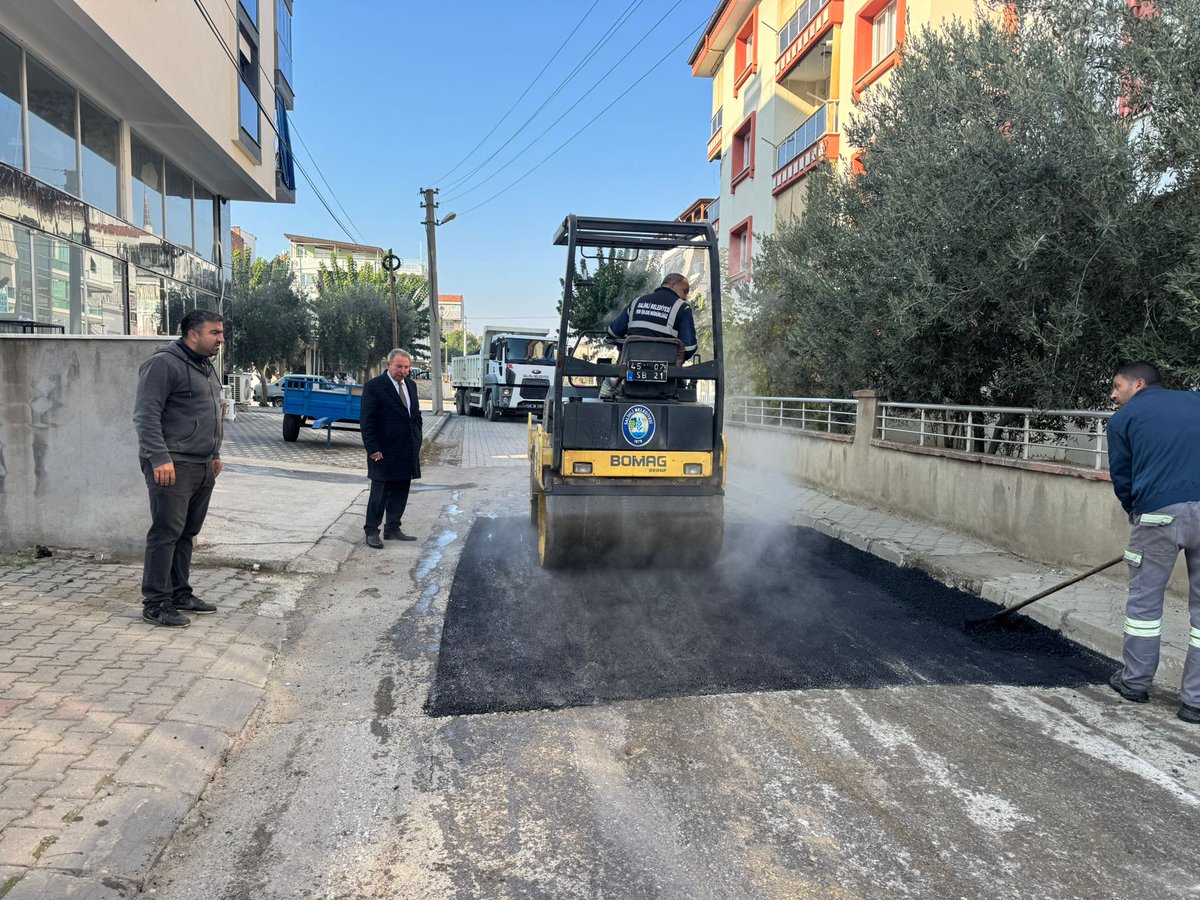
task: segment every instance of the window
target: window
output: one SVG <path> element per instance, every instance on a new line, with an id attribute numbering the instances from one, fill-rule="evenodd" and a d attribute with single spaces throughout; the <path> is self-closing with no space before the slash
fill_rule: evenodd
<path id="1" fill-rule="evenodd" d="M 165 217 L 165 236 L 171 242 L 185 248 L 193 249 L 193 241 L 192 179 L 167 160 L 166 166 Z"/>
<path id="2" fill-rule="evenodd" d="M 757 71 L 756 52 L 756 39 L 758 20 L 758 10 L 757 5 L 754 11 L 740 30 L 735 40 L 734 73 L 735 73 L 733 94 L 736 98 L 740 89 Z"/>
<path id="3" fill-rule="evenodd" d="M 896 26 L 897 0 L 892 0 L 887 5 L 874 19 L 872 23 L 872 55 L 871 62 L 872 66 L 877 65 L 895 50 L 896 44 Z"/>
<path id="4" fill-rule="evenodd" d="M 130 152 L 133 186 L 133 206 L 130 210 L 132 223 L 144 231 L 163 236 L 163 187 L 165 183 L 162 154 L 144 142 L 136 134 L 130 136 Z"/>
<path id="5" fill-rule="evenodd" d="M 292 13 L 290 0 L 276 0 L 277 68 L 289 87 L 293 86 L 292 77 Z"/>
<path id="6" fill-rule="evenodd" d="M 24 171 L 24 136 L 22 120 L 21 61 L 21 49 L 7 38 L 0 36 L 0 161 Z"/>
<path id="7" fill-rule="evenodd" d="M 27 58 L 26 68 L 29 126 L 30 174 L 44 182 L 74 195 L 79 196 L 79 178 L 76 148 L 76 92 L 71 86 L 32 58 Z"/>
<path id="8" fill-rule="evenodd" d="M 239 87 L 239 124 L 241 132 L 257 147 L 261 146 L 260 131 L 260 118 L 258 104 L 258 46 L 245 27 L 239 27 L 238 61 L 240 78 Z"/>
<path id="9" fill-rule="evenodd" d="M 240 6 L 250 23 L 257 29 L 258 27 L 258 0 L 239 0 Z"/>
<path id="10" fill-rule="evenodd" d="M 729 268 L 731 277 L 749 277 L 752 264 L 752 217 L 748 217 L 732 229 L 730 235 Z"/>
<path id="11" fill-rule="evenodd" d="M 853 95 L 855 99 L 870 85 L 897 64 L 899 52 L 905 38 L 906 0 L 868 0 L 856 15 L 854 24 Z"/>
<path id="12" fill-rule="evenodd" d="M 80 96 L 81 155 L 83 174 L 83 199 L 88 203 L 115 216 L 119 214 L 117 198 L 118 194 L 118 122 Z"/>
<path id="13" fill-rule="evenodd" d="M 733 136 L 732 145 L 732 158 L 731 189 L 743 180 L 753 177 L 755 157 L 754 153 L 756 129 L 756 113 L 751 113 L 749 117 L 741 124 Z"/>
<path id="14" fill-rule="evenodd" d="M 215 196 L 197 182 L 194 186 L 193 212 L 194 248 L 196 253 L 210 262 L 215 261 L 217 240 L 215 213 Z"/>

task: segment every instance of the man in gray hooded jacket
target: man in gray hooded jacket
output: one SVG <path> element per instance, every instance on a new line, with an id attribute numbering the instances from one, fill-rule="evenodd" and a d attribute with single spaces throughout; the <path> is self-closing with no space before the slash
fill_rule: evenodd
<path id="1" fill-rule="evenodd" d="M 179 612 L 212 613 L 217 608 L 195 596 L 189 583 L 193 541 L 203 525 L 216 477 L 221 473 L 220 447 L 222 442 L 221 383 L 211 360 L 224 342 L 223 319 L 211 311 L 194 310 L 182 319 L 180 340 L 156 351 L 140 368 L 134 418 L 138 437 L 140 466 L 147 482 L 152 523 L 147 535 L 142 587 L 143 619 L 160 626 L 186 627 L 191 621 Z"/>

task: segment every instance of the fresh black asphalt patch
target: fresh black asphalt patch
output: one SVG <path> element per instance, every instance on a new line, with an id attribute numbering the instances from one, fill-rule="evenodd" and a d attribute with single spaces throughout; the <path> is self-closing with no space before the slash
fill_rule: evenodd
<path id="1" fill-rule="evenodd" d="M 1052 687 L 1104 683 L 1113 663 L 1032 621 L 974 636 L 964 633 L 963 621 L 998 612 L 996 605 L 943 585 L 918 570 L 900 568 L 810 529 L 728 525 L 722 557 L 710 571 L 620 570 L 543 571 L 536 561 L 535 532 L 524 518 L 478 519 L 468 536 L 451 589 L 434 686 L 426 706 L 429 715 L 442 716 L 557 708 L 623 700 L 769 690 L 856 688 L 928 684 L 978 684 Z"/>

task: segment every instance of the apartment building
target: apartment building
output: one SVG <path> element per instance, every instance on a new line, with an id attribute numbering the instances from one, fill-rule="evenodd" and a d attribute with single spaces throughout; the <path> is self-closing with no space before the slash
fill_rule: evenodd
<path id="1" fill-rule="evenodd" d="M 755 234 L 768 234 L 804 209 L 805 177 L 824 160 L 840 159 L 849 165 L 856 150 L 842 139 L 842 126 L 864 93 L 885 78 L 899 61 L 906 30 L 956 17 L 974 16 L 972 0 L 721 0 L 689 58 L 694 76 L 712 79 L 713 95 L 708 158 L 721 166 L 720 217 L 715 223 L 722 247 L 727 249 L 731 277 L 750 278 Z"/>
<path id="2" fill-rule="evenodd" d="M 221 309 L 228 291 L 231 256 L 230 202 L 293 202 L 295 187 L 286 114 L 293 106 L 291 39 L 292 0 L 29 0 L 0 4 L 0 331 L 106 335 L 175 334 L 182 316 L 195 307 Z"/>
<path id="3" fill-rule="evenodd" d="M 382 260 L 387 251 L 379 247 L 345 242 L 324 238 L 284 234 L 289 243 L 289 258 L 297 289 L 309 297 L 316 297 L 318 274 L 322 265 L 330 267 L 335 254 L 343 266 L 348 259 L 353 259 L 356 267 L 371 266 L 377 270 L 382 269 Z M 402 259 L 396 274 L 415 274 L 424 277 L 426 268 L 422 261 L 415 259 Z"/>

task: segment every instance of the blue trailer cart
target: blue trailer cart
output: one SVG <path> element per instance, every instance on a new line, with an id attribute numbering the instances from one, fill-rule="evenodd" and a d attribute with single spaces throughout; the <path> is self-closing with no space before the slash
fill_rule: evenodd
<path id="1" fill-rule="evenodd" d="M 332 444 L 332 429 L 347 430 L 357 430 L 361 414 L 362 384 L 337 384 L 316 376 L 289 375 L 285 377 L 283 388 L 283 439 L 288 442 L 297 441 L 301 427 L 307 425 L 315 429 L 325 428 L 327 432 L 326 441 L 327 449 Z"/>

